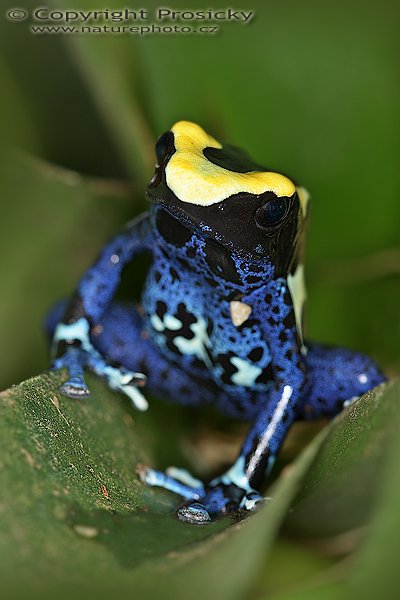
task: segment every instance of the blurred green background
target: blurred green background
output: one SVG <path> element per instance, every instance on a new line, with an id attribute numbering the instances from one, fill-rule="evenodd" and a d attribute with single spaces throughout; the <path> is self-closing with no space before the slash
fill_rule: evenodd
<path id="1" fill-rule="evenodd" d="M 71 293 L 78 278 L 110 235 L 145 207 L 144 190 L 154 168 L 153 147 L 156 137 L 179 119 L 195 120 L 216 137 L 241 146 L 266 166 L 288 173 L 312 193 L 312 211 L 307 249 L 308 331 L 311 339 L 353 347 L 373 355 L 391 375 L 399 374 L 400 300 L 399 104 L 400 96 L 399 65 L 398 6 L 390 0 L 323 3 L 316 0 L 276 2 L 255 0 L 234 7 L 257 12 L 249 25 L 222 22 L 217 35 L 55 35 L 32 35 L 28 21 L 12 22 L 0 16 L 1 144 L 0 264 L 2 287 L 0 297 L 0 387 L 5 388 L 47 369 L 48 351 L 42 328 L 43 316 L 54 301 Z M 291 563 L 289 580 L 302 580 L 333 564 L 336 550 L 296 545 L 281 539 L 272 558 L 273 581 L 261 579 L 253 587 L 253 598 L 271 597 L 266 590 L 279 590 L 282 565 Z M 137 295 L 144 269 L 130 272 L 126 287 Z M 203 3 L 175 0 L 173 9 L 209 9 Z M 340 558 L 359 543 L 340 541 Z M 103 9 L 97 1 L 88 0 L 77 9 Z M 61 0 L 46 5 L 72 10 L 78 7 Z M 18 4 L 29 12 L 38 4 L 31 0 Z M 326 594 L 318 597 L 341 597 L 335 585 Z M 156 432 L 166 413 L 161 410 L 160 417 L 154 416 Z M 106 8 L 123 8 L 117 0 L 109 0 Z M 144 6 L 150 13 L 159 5 L 152 0 Z M 211 8 L 227 7 L 219 0 Z M 284 598 L 303 598 L 300 592 Z"/>

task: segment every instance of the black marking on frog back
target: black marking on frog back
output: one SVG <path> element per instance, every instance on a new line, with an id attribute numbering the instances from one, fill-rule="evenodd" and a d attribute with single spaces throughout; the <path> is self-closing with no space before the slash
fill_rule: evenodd
<path id="1" fill-rule="evenodd" d="M 230 359 L 236 355 L 231 351 L 227 352 L 229 353 L 219 354 L 216 358 L 216 362 L 220 364 L 223 370 L 221 377 L 222 382 L 228 384 L 232 384 L 232 376 L 238 371 L 237 367 L 233 365 Z"/>
<path id="2" fill-rule="evenodd" d="M 180 321 L 181 325 L 179 329 L 170 330 L 166 328 L 164 332 L 167 342 L 167 347 L 172 351 L 180 353 L 178 348 L 175 343 L 177 337 L 182 337 L 187 340 L 193 339 L 195 335 L 190 326 L 196 322 L 196 317 L 188 311 L 183 303 L 179 303 L 176 313 L 171 316 L 173 316 Z"/>
<path id="3" fill-rule="evenodd" d="M 180 335 L 189 340 L 194 338 L 194 333 L 190 327 L 192 325 L 197 322 L 196 318 L 192 313 L 188 311 L 184 303 L 180 302 L 177 307 L 176 315 L 174 315 L 182 324 L 182 328 L 176 332 L 176 335 Z"/>
<path id="4" fill-rule="evenodd" d="M 286 328 L 290 330 L 291 329 L 295 326 L 295 320 L 294 311 L 290 311 L 287 316 L 283 319 L 283 323 L 285 327 Z"/>
<path id="5" fill-rule="evenodd" d="M 169 270 L 170 276 L 171 274 L 172 281 L 180 281 L 180 277 L 177 271 L 172 267 L 170 267 Z"/>
<path id="6" fill-rule="evenodd" d="M 207 325 L 207 333 L 210 338 L 214 330 L 214 325 L 212 321 L 210 320 Z"/>
<path id="7" fill-rule="evenodd" d="M 272 368 L 272 363 L 269 363 L 268 365 L 263 368 L 262 372 L 258 376 L 255 381 L 256 384 L 265 384 L 269 383 L 273 380 L 274 376 L 273 367 Z"/>
<path id="8" fill-rule="evenodd" d="M 168 311 L 165 302 L 158 301 L 156 311 L 157 315 L 160 317 L 164 324 L 164 328 L 161 335 L 164 335 L 166 347 L 175 354 L 182 356 L 182 353 L 177 342 L 176 344 L 177 338 L 182 338 L 188 341 L 193 340 L 196 335 L 191 326 L 198 322 L 198 320 L 194 314 L 189 311 L 183 302 L 179 303 L 175 311 L 171 312 Z M 178 328 L 170 329 L 167 328 L 164 317 L 167 313 L 171 316 L 178 320 L 177 325 L 181 324 Z M 203 369 L 205 368 L 204 362 L 201 359 L 194 355 L 190 355 L 192 367 Z M 204 347 L 210 359 L 212 358 L 208 348 Z"/>
<path id="9" fill-rule="evenodd" d="M 156 313 L 160 318 L 162 320 L 164 316 L 167 312 L 167 306 L 165 302 L 160 300 L 158 300 L 156 306 Z"/>
<path id="10" fill-rule="evenodd" d="M 256 331 L 258 326 L 259 326 L 259 322 L 255 319 L 250 317 L 250 318 L 245 321 L 240 325 L 236 328 L 238 332 L 242 332 L 245 330 L 249 330 L 254 329 L 252 330 Z"/>
<path id="11" fill-rule="evenodd" d="M 247 357 L 250 361 L 254 362 L 258 362 L 262 359 L 264 352 L 263 348 L 259 346 L 254 348 L 248 353 Z"/>

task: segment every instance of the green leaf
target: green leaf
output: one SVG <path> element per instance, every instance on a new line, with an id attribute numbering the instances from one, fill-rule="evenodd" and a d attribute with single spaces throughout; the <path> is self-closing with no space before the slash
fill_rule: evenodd
<path id="1" fill-rule="evenodd" d="M 296 541 L 280 536 L 276 540 L 272 548 L 265 558 L 265 562 L 259 570 L 259 574 L 254 583 L 253 594 L 256 598 L 277 598 L 283 595 L 298 592 L 303 588 L 310 589 L 312 581 L 315 584 L 325 577 L 325 575 L 335 568 L 336 558 L 324 555 L 316 549 L 307 547 Z"/>
<path id="2" fill-rule="evenodd" d="M 74 593 L 108 594 L 116 590 L 122 594 L 137 593 L 144 598 L 153 597 L 162 589 L 165 598 L 186 598 L 189 589 L 192 598 L 241 598 L 254 588 L 254 580 L 265 567 L 264 563 L 290 506 L 292 510 L 285 526 L 302 534 L 317 536 L 360 524 L 365 522 L 374 504 L 373 486 L 379 490 L 379 474 L 388 456 L 399 422 L 398 400 L 400 384 L 389 384 L 369 393 L 319 434 L 292 465 L 285 470 L 269 492 L 273 498 L 260 513 L 226 530 L 229 520 L 222 520 L 208 527 L 196 527 L 179 522 L 173 515 L 176 499 L 165 492 L 146 488 L 134 475 L 135 464 L 142 462 L 155 464 L 154 439 L 180 439 L 174 412 L 166 409 L 163 419 L 157 419 L 157 402 L 148 413 L 135 416 L 125 399 L 109 391 L 97 378 L 88 377 L 93 396 L 85 402 L 76 402 L 57 396 L 60 374 L 51 374 L 32 379 L 4 393 L 1 401 L 0 432 L 2 442 L 0 471 L 2 528 L 0 551 L 3 584 L 11 596 L 27 585 L 40 596 L 53 593 L 61 585 L 66 595 Z M 314 562 L 308 563 L 304 555 L 301 560 L 313 581 Z M 307 579 L 299 571 L 302 587 L 307 588 Z M 276 595 L 280 584 L 266 587 Z M 265 588 L 260 578 L 259 591 Z"/>
<path id="3" fill-rule="evenodd" d="M 382 471 L 382 475 L 378 481 L 379 489 L 378 504 L 370 526 L 365 537 L 365 542 L 359 553 L 350 583 L 351 594 L 353 598 L 373 599 L 379 597 L 383 591 L 385 599 L 394 599 L 398 598 L 400 586 L 400 578 L 398 557 L 400 552 L 400 482 L 399 478 L 400 460 L 400 421 L 397 414 L 394 420 L 395 435 L 393 440 L 382 439 L 382 444 L 388 447 L 388 455 L 386 463 Z M 400 383 L 388 390 L 387 399 L 394 406 L 398 406 L 400 398 Z"/>
<path id="4" fill-rule="evenodd" d="M 380 386 L 366 394 L 336 418 L 332 425 L 330 433 L 321 448 L 317 460 L 310 468 L 301 491 L 294 503 L 286 522 L 287 529 L 299 535 L 311 537 L 330 536 L 365 525 L 369 520 L 379 497 L 384 469 L 390 459 L 394 441 L 398 435 L 400 420 L 399 404 L 400 398 L 400 382 L 393 382 Z"/>
<path id="5" fill-rule="evenodd" d="M 90 376 L 92 397 L 85 402 L 76 402 L 57 396 L 60 374 L 52 374 L 34 378 L 4 393 L 1 398 L 0 433 L 2 442 L 0 471 L 2 528 L 0 547 L 2 585 L 11 595 L 28 585 L 33 595 L 48 593 L 61 585 L 66 595 L 83 589 L 95 594 L 105 594 L 115 590 L 127 594 L 135 592 L 143 597 L 154 597 L 163 589 L 163 597 L 186 598 L 189 590 L 191 598 L 202 598 L 205 589 L 209 598 L 240 598 L 251 585 L 265 551 L 271 546 L 287 508 L 311 462 L 315 457 L 326 432 L 319 435 L 292 468 L 291 474 L 276 484 L 273 500 L 259 514 L 226 530 L 229 521 L 223 520 L 206 527 L 197 527 L 179 522 L 172 514 L 177 500 L 165 492 L 150 489 L 140 484 L 133 471 L 138 462 L 153 462 L 151 440 L 154 435 L 166 438 L 175 426 L 164 419 L 159 431 L 151 413 L 135 416 L 125 399 L 107 390 L 102 382 Z"/>
<path id="6" fill-rule="evenodd" d="M 260 600 L 286 600 L 343 600 L 348 598 L 348 589 L 346 584 L 342 582 L 336 582 L 334 583 L 329 583 L 322 585 L 316 585 L 310 588 L 303 589 L 301 588 L 288 593 L 280 594 L 277 596 L 269 596 L 261 597 Z"/>

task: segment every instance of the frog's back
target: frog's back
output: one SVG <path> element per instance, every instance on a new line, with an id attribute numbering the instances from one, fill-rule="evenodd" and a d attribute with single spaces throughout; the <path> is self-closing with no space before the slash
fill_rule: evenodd
<path id="1" fill-rule="evenodd" d="M 143 296 L 143 307 L 145 315 L 145 327 L 150 339 L 163 355 L 186 371 L 213 384 L 218 398 L 224 398 L 224 403 L 234 402 L 234 410 L 224 405 L 224 411 L 238 416 L 239 403 L 243 412 L 247 404 L 251 404 L 253 412 L 258 396 L 265 396 L 265 391 L 270 387 L 271 375 L 271 360 L 269 348 L 255 320 L 250 317 L 240 324 L 234 323 L 235 317 L 232 312 L 233 303 L 226 296 L 227 291 L 215 286 L 207 265 L 203 264 L 202 252 L 196 247 L 196 260 L 193 264 L 191 246 L 167 254 L 164 245 L 160 244 L 154 251 L 154 259 L 149 271 Z M 194 239 L 193 244 L 200 243 Z"/>

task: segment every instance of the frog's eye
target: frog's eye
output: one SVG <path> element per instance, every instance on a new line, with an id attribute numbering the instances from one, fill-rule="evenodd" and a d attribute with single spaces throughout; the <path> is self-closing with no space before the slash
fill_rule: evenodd
<path id="1" fill-rule="evenodd" d="M 275 226 L 283 220 L 287 213 L 288 209 L 288 198 L 276 198 L 269 201 L 258 208 L 255 214 L 255 219 L 258 226 L 264 228 L 270 228 Z"/>
<path id="2" fill-rule="evenodd" d="M 158 165 L 160 165 L 167 151 L 170 147 L 171 139 L 171 132 L 166 132 L 159 137 L 156 143 L 155 148 L 155 152 L 157 160 Z"/>

